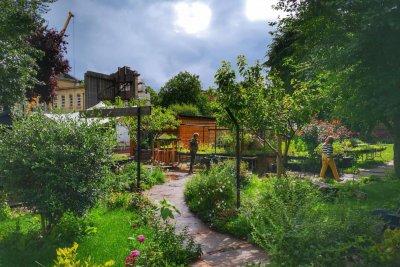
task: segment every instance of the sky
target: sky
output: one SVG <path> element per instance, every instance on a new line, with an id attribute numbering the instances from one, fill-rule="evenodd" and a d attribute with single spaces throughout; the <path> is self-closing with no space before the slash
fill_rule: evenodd
<path id="1" fill-rule="evenodd" d="M 70 10 L 74 15 L 66 31 L 68 46 L 67 58 L 72 68 L 70 74 L 82 80 L 86 71 L 93 71 L 108 74 L 116 72 L 118 67 L 127 66 L 137 71 L 144 83 L 157 91 L 170 79 L 180 72 L 186 71 L 199 76 L 203 89 L 214 86 L 214 76 L 224 60 L 230 61 L 235 66 L 237 55 L 245 55 L 251 65 L 257 60 L 264 62 L 268 44 L 271 42 L 269 21 L 276 20 L 280 13 L 271 7 L 278 0 L 59 0 L 49 6 L 51 10 L 44 16 L 48 23 L 49 27 L 61 30 Z"/>

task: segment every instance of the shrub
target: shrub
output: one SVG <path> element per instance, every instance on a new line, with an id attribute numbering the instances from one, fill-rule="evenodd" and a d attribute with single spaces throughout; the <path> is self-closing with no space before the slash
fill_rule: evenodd
<path id="1" fill-rule="evenodd" d="M 24 120 L 14 121 L 12 130 L 5 130 L 0 141 L 0 153 L 3 158 L 0 162 L 0 175 L 6 191 L 12 193 L 20 201 L 25 203 L 27 207 L 39 213 L 42 218 L 42 231 L 49 229 L 61 218 L 64 212 L 70 211 L 76 215 L 81 215 L 94 205 L 101 194 L 101 189 L 104 182 L 112 145 L 110 132 L 105 132 L 100 125 L 65 118 L 57 121 L 48 118 L 41 114 L 35 114 Z"/>
<path id="2" fill-rule="evenodd" d="M 107 181 L 106 188 L 111 192 L 117 192 L 134 191 L 137 185 L 137 162 L 131 162 L 126 164 L 121 168 L 116 170 L 116 173 L 110 173 Z M 159 168 L 153 168 L 150 170 L 144 168 L 142 164 L 140 167 L 140 179 L 141 183 L 140 185 L 141 189 L 145 190 L 151 188 L 153 185 L 165 183 L 165 175 L 163 171 Z"/>
<path id="3" fill-rule="evenodd" d="M 144 215 L 137 222 L 133 222 L 133 227 L 134 231 L 133 236 L 128 238 L 131 242 L 131 252 L 126 261 L 135 266 L 186 266 L 194 260 L 200 257 L 202 253 L 201 246 L 195 243 L 193 237 L 188 234 L 187 227 L 180 231 L 176 231 L 175 223 L 170 223 L 162 214 L 162 208 L 166 209 L 170 211 L 173 219 L 172 211 L 177 211 L 174 205 L 164 200 L 160 202 L 161 206 L 157 209 L 147 207 L 141 210 Z M 136 231 L 144 225 L 149 226 L 154 230 L 152 235 L 144 237 L 141 232 Z M 161 211 L 158 217 L 156 215 L 160 209 Z"/>
<path id="4" fill-rule="evenodd" d="M 55 242 L 65 244 L 69 244 L 73 242 L 78 240 L 84 236 L 88 234 L 95 233 L 97 228 L 92 227 L 90 223 L 86 217 L 78 217 L 70 212 L 66 212 L 57 223 L 54 227 L 49 237 Z"/>
<path id="5" fill-rule="evenodd" d="M 174 104 L 168 107 L 172 110 L 177 114 L 182 115 L 200 115 L 200 112 L 198 107 L 194 105 L 188 104 Z"/>
<path id="6" fill-rule="evenodd" d="M 0 189 L 0 221 L 4 220 L 10 217 L 11 211 L 11 209 L 8 204 L 7 199 L 7 194 L 3 192 Z"/>
<path id="7" fill-rule="evenodd" d="M 145 252 L 141 253 L 142 255 L 136 260 L 137 266 L 186 266 L 194 260 L 200 257 L 202 253 L 199 245 L 195 243 L 193 237 L 189 235 L 187 229 L 177 232 L 176 231 L 175 225 L 167 223 L 165 224 L 157 224 L 154 228 L 154 236 L 145 240 L 148 244 Z M 138 249 L 138 244 L 133 248 Z"/>
<path id="8" fill-rule="evenodd" d="M 150 175 L 152 180 L 153 180 L 155 184 L 160 184 L 165 183 L 166 179 L 164 171 L 160 168 L 155 167 L 157 168 L 152 168 L 151 171 Z"/>
<path id="9" fill-rule="evenodd" d="M 376 244 L 372 249 L 371 253 L 374 257 L 371 259 L 379 259 L 376 261 L 376 265 L 381 266 L 400 266 L 400 229 L 386 229 L 384 233 L 384 237 L 381 243 Z"/>
<path id="10" fill-rule="evenodd" d="M 79 245 L 75 242 L 70 248 L 58 248 L 56 251 L 57 256 L 57 260 L 53 261 L 55 262 L 54 267 L 103 267 L 114 266 L 115 262 L 112 260 L 107 261 L 103 264 L 96 264 L 92 263 L 92 261 L 90 257 L 82 262 L 78 259 L 78 255 L 77 250 Z"/>
<path id="11" fill-rule="evenodd" d="M 116 174 L 111 174 L 109 177 L 107 186 L 110 191 L 120 192 L 130 190 L 128 191 L 132 191 L 137 185 L 137 162 L 132 162 L 124 165 L 121 170 L 118 170 Z M 140 176 L 141 180 L 141 189 L 145 190 L 150 188 L 156 184 L 161 184 L 165 182 L 165 175 L 163 171 L 159 168 L 154 168 L 149 170 L 141 165 L 141 172 Z"/>
<path id="12" fill-rule="evenodd" d="M 211 221 L 217 215 L 227 210 L 234 209 L 236 204 L 236 168 L 235 161 L 228 160 L 217 164 L 213 164 L 210 170 L 201 172 L 201 173 L 193 176 L 187 183 L 185 187 L 185 199 L 190 209 L 191 210 L 207 221 Z M 244 183 L 246 177 L 245 172 L 243 171 L 242 172 L 241 178 Z M 245 165 L 241 165 L 242 169 L 246 170 Z"/>
<path id="13" fill-rule="evenodd" d="M 318 120 L 314 118 L 311 123 L 301 128 L 298 132 L 302 139 L 307 143 L 308 147 L 309 154 L 311 154 L 318 145 L 320 143 L 328 136 L 330 135 L 337 139 L 343 140 L 349 137 L 351 133 L 339 120 L 326 121 L 322 120 Z"/>
<path id="14" fill-rule="evenodd" d="M 130 204 L 131 200 L 131 195 L 127 193 L 121 192 L 109 192 L 106 196 L 104 200 L 107 208 L 111 209 L 120 208 L 128 208 Z"/>
<path id="15" fill-rule="evenodd" d="M 324 204 L 324 198 L 317 189 L 312 187 L 310 183 L 294 178 L 288 177 L 281 179 L 273 178 L 268 181 L 268 189 L 259 203 L 254 202 L 245 213 L 248 217 L 252 228 L 252 236 L 257 244 L 268 252 L 272 262 L 280 266 L 342 266 L 363 265 L 369 257 L 364 249 L 370 247 L 379 233 L 378 223 L 362 211 L 351 209 L 344 205 L 337 205 L 334 209 L 328 210 Z"/>
<path id="16" fill-rule="evenodd" d="M 340 142 L 334 142 L 333 144 L 334 156 L 341 156 L 345 154 L 345 150 L 343 146 L 342 146 Z M 316 148 L 315 147 L 314 154 L 321 155 L 322 153 L 322 145 L 324 144 L 320 143 Z"/>

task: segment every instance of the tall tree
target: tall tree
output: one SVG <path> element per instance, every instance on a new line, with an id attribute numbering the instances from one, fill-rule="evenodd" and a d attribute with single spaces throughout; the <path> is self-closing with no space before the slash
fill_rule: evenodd
<path id="1" fill-rule="evenodd" d="M 37 73 L 36 70 L 37 65 L 35 60 L 42 54 L 37 50 L 30 46 L 28 39 L 35 30 L 43 21 L 40 15 L 46 11 L 46 3 L 53 2 L 50 0 L 37 0 L 33 1 L 23 0 L 2 0 L 0 3 L 0 105 L 7 106 L 11 106 L 24 99 L 26 90 L 32 88 L 37 81 L 35 77 Z"/>
<path id="2" fill-rule="evenodd" d="M 394 142 L 395 173 L 400 177 L 400 63 L 397 59 L 400 55 L 400 5 L 397 0 L 379 1 L 369 1 L 357 0 L 347 1 L 343 0 L 331 1 L 310 1 L 280 0 L 278 7 L 288 11 L 292 14 L 278 23 L 277 33 L 295 31 L 301 35 L 307 48 L 298 62 L 299 69 L 304 82 L 312 82 L 324 90 L 334 104 L 331 109 L 346 120 L 373 126 L 379 122 L 384 123 L 392 135 Z"/>
<path id="3" fill-rule="evenodd" d="M 168 81 L 160 90 L 159 95 L 159 100 L 162 107 L 168 107 L 173 104 L 190 104 L 194 105 L 198 107 L 202 113 L 207 113 L 208 109 L 207 105 L 208 105 L 206 97 L 201 91 L 202 87 L 198 75 L 192 74 L 186 71 L 179 73 Z"/>
<path id="4" fill-rule="evenodd" d="M 37 60 L 38 70 L 36 77 L 39 83 L 29 91 L 27 92 L 27 96 L 30 97 L 40 95 L 40 101 L 43 102 L 49 103 L 54 96 L 57 84 L 56 75 L 63 73 L 67 73 L 70 69 L 69 62 L 63 57 L 67 50 L 66 46 L 65 35 L 62 34 L 53 29 L 48 29 L 47 26 L 41 26 L 32 34 L 29 41 L 32 47 L 42 52 L 44 54 Z"/>
<path id="5" fill-rule="evenodd" d="M 294 86 L 293 92 L 286 92 L 282 80 L 276 75 L 268 71 L 258 62 L 253 66 L 248 66 L 244 56 L 239 56 L 237 64 L 240 77 L 237 81 L 236 71 L 232 70 L 229 62 L 223 62 L 222 66 L 217 72 L 215 76 L 215 81 L 218 86 L 217 90 L 218 94 L 217 102 L 224 108 L 228 108 L 236 118 L 243 129 L 247 130 L 254 134 L 262 143 L 270 147 L 277 154 L 277 171 L 279 176 L 284 173 L 284 162 L 287 155 L 289 146 L 297 127 L 309 121 L 314 111 L 315 105 L 313 105 L 318 94 L 306 87 L 298 86 Z"/>

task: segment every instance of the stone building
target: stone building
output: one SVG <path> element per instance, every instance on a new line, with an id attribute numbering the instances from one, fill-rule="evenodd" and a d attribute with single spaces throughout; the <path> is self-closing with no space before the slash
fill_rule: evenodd
<path id="1" fill-rule="evenodd" d="M 68 74 L 60 74 L 56 76 L 57 82 L 56 95 L 53 100 L 52 107 L 54 108 L 63 110 L 68 112 L 77 111 L 81 111 L 85 109 L 85 88 L 83 84 L 79 80 L 72 76 Z"/>

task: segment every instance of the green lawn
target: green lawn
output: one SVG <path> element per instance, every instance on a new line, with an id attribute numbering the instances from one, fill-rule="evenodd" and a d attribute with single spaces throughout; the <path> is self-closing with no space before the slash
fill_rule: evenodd
<path id="1" fill-rule="evenodd" d="M 381 156 L 375 157 L 375 159 L 374 160 L 358 159 L 357 162 L 357 167 L 362 168 L 373 168 L 377 166 L 382 165 L 385 163 L 392 161 L 393 161 L 394 153 L 393 148 L 393 144 L 385 144 L 386 149 L 385 150 L 381 152 Z"/>
<path id="2" fill-rule="evenodd" d="M 373 181 L 365 184 L 363 183 L 359 183 L 353 184 L 349 183 L 343 184 L 337 184 L 338 188 L 342 191 L 345 197 L 339 202 L 350 206 L 356 209 L 361 209 L 363 208 L 371 211 L 377 208 L 383 208 L 388 209 L 394 212 L 400 208 L 400 179 L 384 179 L 378 178 Z"/>
<path id="3" fill-rule="evenodd" d="M 55 243 L 46 238 L 35 241 L 31 239 L 37 238 L 37 234 L 39 229 L 39 222 L 38 217 L 28 214 L 26 214 L 19 217 L 0 222 L 0 266 L 41 266 L 35 263 L 37 262 L 45 266 L 51 266 L 56 256 L 56 248 L 66 246 L 61 242 Z M 132 235 L 132 230 L 131 223 L 132 219 L 138 215 L 122 209 L 110 210 L 99 207 L 90 212 L 90 218 L 94 225 L 97 229 L 97 233 L 85 237 L 78 242 L 79 246 L 78 253 L 81 258 L 86 258 L 91 256 L 94 263 L 102 263 L 111 259 L 116 261 L 116 266 L 124 266 L 124 260 L 129 251 L 128 237 Z M 14 233 L 18 219 L 20 221 L 21 231 L 21 235 L 16 239 Z M 143 229 L 143 232 L 150 232 L 150 229 Z M 31 234 L 27 233 L 32 230 Z"/>

